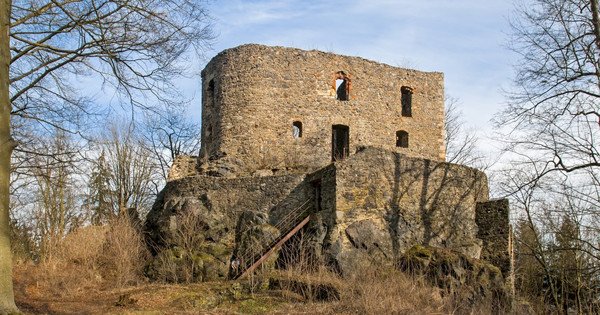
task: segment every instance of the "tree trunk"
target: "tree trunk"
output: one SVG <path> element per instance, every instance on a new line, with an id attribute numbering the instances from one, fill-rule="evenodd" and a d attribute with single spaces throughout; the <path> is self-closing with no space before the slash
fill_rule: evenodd
<path id="1" fill-rule="evenodd" d="M 593 29 L 595 37 L 595 41 L 597 48 L 599 48 L 600 50 L 600 14 L 598 6 L 598 0 L 591 0 L 591 11 L 592 15 Z"/>
<path id="2" fill-rule="evenodd" d="M 600 14 L 598 6 L 598 0 L 591 0 L 591 9 L 592 17 L 593 29 L 595 38 L 595 42 L 598 49 L 600 50 Z M 600 88 L 600 79 L 597 84 Z M 600 63 L 600 57 L 596 62 Z"/>
<path id="3" fill-rule="evenodd" d="M 9 65 L 10 59 L 9 42 L 9 26 L 10 20 L 11 0 L 0 0 L 0 314 L 5 314 L 18 313 L 14 300 L 12 280 L 12 259 L 10 243 L 9 218 L 9 192 L 10 160 L 11 154 L 14 147 L 14 142 L 10 135 L 10 118 L 11 106 L 9 98 Z"/>

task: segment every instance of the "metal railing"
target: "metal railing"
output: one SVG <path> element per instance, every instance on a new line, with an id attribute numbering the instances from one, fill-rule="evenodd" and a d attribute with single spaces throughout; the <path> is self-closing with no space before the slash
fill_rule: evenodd
<path id="1" fill-rule="evenodd" d="M 255 268 L 254 264 L 261 260 L 266 255 L 270 255 L 281 240 L 287 236 L 292 231 L 301 223 L 307 223 L 302 221 L 307 218 L 311 213 L 314 199 L 311 197 L 304 201 L 300 206 L 289 212 L 283 217 L 279 219 L 277 223 L 273 225 L 280 233 L 277 235 L 268 232 L 267 239 L 259 244 L 252 244 L 244 250 L 244 252 L 236 257 L 238 266 L 232 270 L 231 279 L 237 279 L 243 276 L 251 267 Z M 265 246 L 260 244 L 266 244 Z"/>

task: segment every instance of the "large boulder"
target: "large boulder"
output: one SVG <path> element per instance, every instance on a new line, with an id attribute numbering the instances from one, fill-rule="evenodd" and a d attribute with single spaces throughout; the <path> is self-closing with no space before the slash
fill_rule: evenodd
<path id="1" fill-rule="evenodd" d="M 155 208 L 148 216 L 146 223 L 146 230 L 154 255 L 147 269 L 150 278 L 174 282 L 190 282 L 211 280 L 225 277 L 227 273 L 227 262 L 231 254 L 232 243 L 229 219 L 226 212 L 211 210 L 211 197 L 207 194 L 203 194 L 197 197 L 185 197 L 171 198 L 165 203 L 164 196 L 159 196 Z"/>
<path id="2" fill-rule="evenodd" d="M 236 245 L 233 256 L 240 264 L 239 268 L 246 269 L 253 263 L 255 259 L 263 254 L 268 250 L 270 245 L 280 237 L 281 233 L 277 228 L 269 224 L 269 216 L 265 213 L 254 211 L 245 211 L 240 217 L 236 229 Z M 230 276 L 237 275 L 240 270 L 236 270 L 230 269 Z M 273 258 L 268 262 L 263 265 L 272 265 Z"/>
<path id="3" fill-rule="evenodd" d="M 393 262 L 393 253 L 391 239 L 389 232 L 381 220 L 369 219 L 353 222 L 343 230 L 344 236 L 340 235 L 331 245 L 325 247 L 326 253 L 326 263 L 335 271 L 344 276 L 350 276 L 359 272 L 370 266 L 391 266 Z"/>
<path id="4" fill-rule="evenodd" d="M 452 295 L 457 301 L 461 301 L 465 307 L 487 302 L 499 312 L 508 309 L 510 305 L 509 300 L 510 295 L 504 278 L 499 268 L 485 261 L 468 257 L 461 253 L 442 248 L 417 245 L 412 247 L 400 257 L 397 266 L 400 270 L 415 276 L 421 276 L 431 284 L 440 288 L 446 294 Z"/>
<path id="5" fill-rule="evenodd" d="M 392 257 L 392 249 L 391 238 L 388 231 L 386 231 L 384 227 L 378 226 L 374 220 L 362 220 L 350 224 L 345 230 L 346 235 L 353 246 L 356 248 L 365 250 L 369 256 L 379 260 Z"/>

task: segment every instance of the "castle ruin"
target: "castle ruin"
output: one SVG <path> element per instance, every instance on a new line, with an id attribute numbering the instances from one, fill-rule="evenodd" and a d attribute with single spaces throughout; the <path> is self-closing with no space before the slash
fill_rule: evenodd
<path id="1" fill-rule="evenodd" d="M 221 52 L 210 61 L 202 72 L 202 146 L 199 157 L 179 157 L 172 167 L 169 181 L 148 216 L 145 228 L 155 248 L 172 249 L 172 235 L 180 228 L 183 213 L 192 213 L 199 219 L 203 238 L 201 279 L 238 276 L 264 258 L 266 251 L 283 247 L 278 259 L 289 262 L 294 252 L 302 252 L 315 264 L 325 265 L 343 274 L 351 272 L 356 264 L 373 259 L 392 263 L 411 246 L 421 244 L 447 248 L 474 258 L 488 259 L 506 273 L 508 269 L 508 203 L 489 200 L 488 183 L 484 173 L 475 169 L 445 162 L 443 73 L 398 68 L 360 58 L 315 51 L 257 45 L 244 45 Z M 239 273 L 230 269 L 232 261 L 242 265 Z M 303 238 L 301 249 L 297 244 L 299 237 Z"/>

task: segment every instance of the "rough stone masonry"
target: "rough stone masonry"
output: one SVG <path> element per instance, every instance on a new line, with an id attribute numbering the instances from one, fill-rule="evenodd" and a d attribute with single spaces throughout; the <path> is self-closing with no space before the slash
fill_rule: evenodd
<path id="1" fill-rule="evenodd" d="M 408 155 L 442 161 L 445 157 L 443 137 L 444 127 L 444 97 L 442 73 L 417 71 L 399 68 L 355 57 L 342 56 L 316 51 L 256 45 L 243 45 L 220 53 L 210 61 L 202 73 L 203 85 L 202 138 L 201 160 L 227 159 L 241 171 L 251 174 L 258 170 L 317 169 L 330 163 L 332 159 L 332 125 L 349 128 L 348 152 L 355 152 L 358 147 L 368 145 L 394 150 Z M 349 101 L 339 101 L 331 91 L 336 71 L 344 71 L 351 78 L 352 88 Z M 397 147 L 397 133 L 403 131 L 408 135 L 408 147 Z M 411 98 L 411 111 L 402 112 L 403 90 L 405 99 Z M 301 136 L 294 137 L 294 122 L 301 126 Z"/>
<path id="2" fill-rule="evenodd" d="M 444 97 L 442 73 L 403 69 L 359 58 L 314 51 L 257 45 L 244 45 L 221 52 L 211 60 L 203 71 L 202 146 L 199 157 L 179 157 L 172 167 L 169 180 L 149 214 L 145 226 L 156 257 L 179 257 L 174 253 L 179 246 L 175 237 L 190 212 L 197 220 L 203 243 L 192 255 L 201 262 L 197 277 L 203 279 L 227 277 L 230 259 L 241 256 L 253 244 L 267 243 L 265 236 L 287 233 L 280 223 L 297 209 L 308 206 L 311 219 L 299 234 L 286 243 L 277 258 L 279 267 L 294 262 L 296 257 L 310 257 L 311 264 L 325 265 L 341 274 L 352 273 L 357 265 L 369 261 L 392 264 L 413 245 L 426 245 L 446 248 L 473 258 L 488 258 L 504 272 L 508 272 L 508 203 L 489 201 L 487 178 L 483 172 L 468 167 L 444 162 Z M 336 91 L 343 83 L 349 89 L 349 100 L 338 100 Z M 335 76 L 341 70 L 348 76 L 343 81 Z"/>

